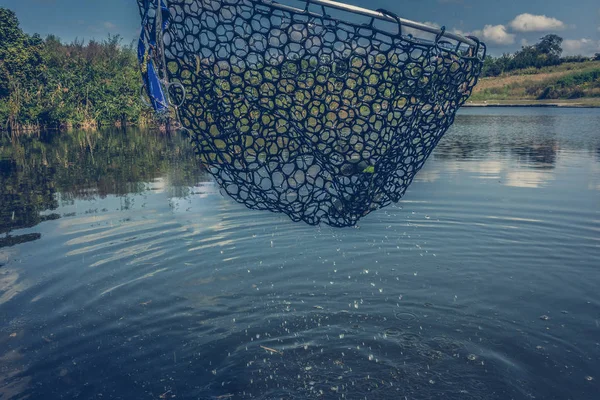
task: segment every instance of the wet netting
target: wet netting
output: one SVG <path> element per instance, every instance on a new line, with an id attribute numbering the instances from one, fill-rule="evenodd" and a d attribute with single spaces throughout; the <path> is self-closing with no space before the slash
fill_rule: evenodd
<path id="1" fill-rule="evenodd" d="M 313 224 L 324 223 L 334 226 L 352 226 L 363 216 L 400 199 L 436 145 L 453 122 L 457 109 L 468 99 L 480 73 L 486 47 L 474 38 L 463 38 L 401 19 L 389 11 L 368 12 L 327 1 L 307 1 L 287 0 L 285 4 L 261 0 L 137 0 L 143 17 L 139 54 L 145 86 L 152 104 L 157 111 L 174 109 L 181 124 L 189 133 L 201 159 L 222 189 L 233 198 L 250 208 L 285 213 L 293 220 Z"/>

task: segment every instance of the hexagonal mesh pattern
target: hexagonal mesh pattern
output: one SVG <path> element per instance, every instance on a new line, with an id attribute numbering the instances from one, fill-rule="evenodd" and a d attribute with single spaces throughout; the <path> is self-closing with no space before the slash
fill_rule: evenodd
<path id="1" fill-rule="evenodd" d="M 203 162 L 225 192 L 250 208 L 285 213 L 293 220 L 341 226 L 352 226 L 363 216 L 400 199 L 440 139 L 453 122 L 457 110 L 468 98 L 481 70 L 483 57 L 476 51 L 462 52 L 438 39 L 428 43 L 395 33 L 385 32 L 370 24 L 355 24 L 303 10 L 291 10 L 258 0 L 169 0 L 170 21 L 164 35 L 164 70 L 170 84 L 169 96 L 172 104 L 178 104 L 178 118 L 189 132 Z"/>

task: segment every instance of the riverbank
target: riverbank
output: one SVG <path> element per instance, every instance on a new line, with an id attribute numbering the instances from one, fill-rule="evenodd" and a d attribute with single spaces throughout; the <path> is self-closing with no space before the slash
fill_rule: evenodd
<path id="1" fill-rule="evenodd" d="M 579 99 L 539 100 L 523 99 L 500 100 L 480 101 L 468 101 L 463 107 L 549 107 L 572 108 L 600 108 L 600 98 L 581 98 Z"/>
<path id="2" fill-rule="evenodd" d="M 481 107 L 491 106 L 502 107 L 520 107 L 524 106 L 535 107 L 600 107 L 600 61 L 588 61 L 576 63 L 565 63 L 560 65 L 538 69 L 532 68 L 514 71 L 495 77 L 489 77 L 480 79 L 467 105 Z"/>

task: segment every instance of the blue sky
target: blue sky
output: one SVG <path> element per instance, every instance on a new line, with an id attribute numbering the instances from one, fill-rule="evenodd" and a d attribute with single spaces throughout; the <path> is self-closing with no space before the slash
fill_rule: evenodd
<path id="1" fill-rule="evenodd" d="M 385 8 L 405 18 L 438 25 L 444 25 L 449 29 L 464 33 L 476 34 L 486 42 L 492 54 L 496 55 L 517 50 L 524 44 L 533 44 L 540 37 L 548 33 L 556 33 L 565 38 L 565 54 L 583 54 L 590 55 L 600 51 L 600 1 L 595 0 L 381 0 L 345 0 L 349 3 L 374 9 Z M 139 21 L 135 0 L 0 0 L 0 6 L 9 8 L 16 12 L 22 27 L 27 33 L 55 34 L 65 41 L 71 41 L 76 38 L 87 40 L 92 38 L 103 39 L 109 34 L 120 34 L 128 41 L 133 40 L 139 30 Z"/>

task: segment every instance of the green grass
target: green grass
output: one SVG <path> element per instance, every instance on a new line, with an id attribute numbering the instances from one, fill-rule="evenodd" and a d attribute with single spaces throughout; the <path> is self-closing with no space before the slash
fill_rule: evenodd
<path id="1" fill-rule="evenodd" d="M 560 72 L 579 71 L 594 68 L 600 67 L 600 61 L 585 61 L 587 62 L 575 63 L 564 63 L 556 66 L 552 66 L 544 67 L 539 69 L 534 67 L 518 70 L 513 71 L 500 75 L 503 76 L 528 75 L 533 75 L 553 73 Z"/>
<path id="2" fill-rule="evenodd" d="M 517 101 L 552 100 L 560 102 L 568 100 L 580 100 L 588 104 L 598 104 L 594 99 L 600 100 L 600 61 L 590 61 L 581 63 L 566 63 L 558 66 L 539 69 L 532 68 L 516 71 L 493 78 L 482 79 L 474 91 L 470 100 L 474 102 L 507 101 Z"/>

